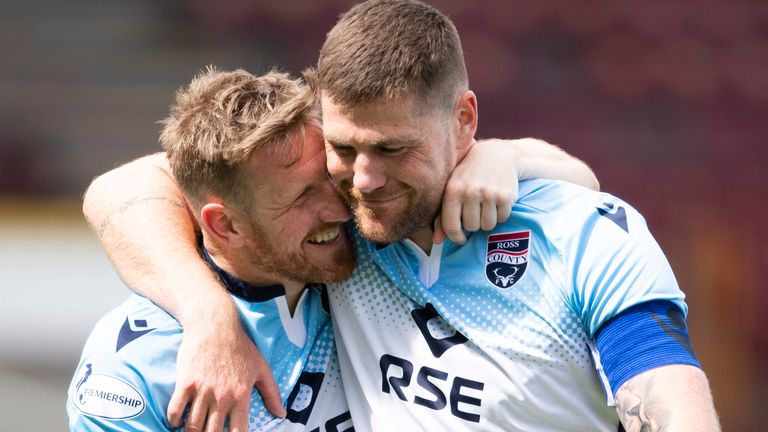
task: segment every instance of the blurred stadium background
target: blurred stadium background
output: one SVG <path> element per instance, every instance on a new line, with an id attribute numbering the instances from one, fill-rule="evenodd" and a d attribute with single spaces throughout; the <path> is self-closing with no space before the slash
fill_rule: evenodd
<path id="1" fill-rule="evenodd" d="M 689 323 L 697 351 L 708 374 L 725 431 L 762 430 L 761 410 L 768 406 L 768 329 L 762 316 L 768 312 L 768 66 L 768 2 L 761 0 L 673 0 L 617 1 L 491 0 L 479 2 L 437 0 L 432 2 L 453 17 L 463 38 L 472 85 L 480 101 L 480 137 L 542 137 L 591 163 L 605 190 L 627 199 L 642 211 L 673 265 L 690 305 Z M 245 0 L 88 1 L 6 0 L 0 3 L 0 268 L 0 430 L 66 430 L 65 390 L 86 336 L 98 317 L 127 295 L 83 221 L 78 199 L 91 178 L 119 163 L 158 149 L 156 121 L 164 117 L 174 91 L 207 64 L 263 72 L 276 65 L 295 73 L 313 64 L 326 32 L 353 1 L 282 0 L 269 2 Z"/>

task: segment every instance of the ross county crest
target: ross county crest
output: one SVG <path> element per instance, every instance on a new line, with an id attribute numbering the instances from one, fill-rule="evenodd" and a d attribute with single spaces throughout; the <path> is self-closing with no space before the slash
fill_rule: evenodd
<path id="1" fill-rule="evenodd" d="M 527 270 L 530 238 L 530 231 L 522 231 L 520 232 L 494 234 L 488 236 L 485 269 L 486 278 L 494 285 L 500 288 L 505 289 L 515 285 L 523 276 Z"/>

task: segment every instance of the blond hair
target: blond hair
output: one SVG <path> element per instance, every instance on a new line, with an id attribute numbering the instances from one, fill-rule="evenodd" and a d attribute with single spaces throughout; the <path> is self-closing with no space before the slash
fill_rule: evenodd
<path id="1" fill-rule="evenodd" d="M 331 97 L 333 102 L 345 106 L 354 106 L 369 103 L 381 98 L 395 98 L 411 94 L 435 103 L 450 103 L 451 108 L 459 90 L 468 86 L 466 67 L 457 30 L 448 17 L 430 6 L 417 1 L 407 0 L 372 0 L 357 5 L 344 14 L 329 33 L 321 50 L 318 65 L 319 83 L 321 90 Z"/>
<path id="2" fill-rule="evenodd" d="M 316 99 L 312 91 L 298 80 L 292 79 L 289 75 L 275 71 L 257 77 L 242 69 L 226 72 L 210 66 L 192 80 L 188 87 L 178 90 L 168 117 L 162 121 L 163 127 L 160 137 L 161 145 L 166 152 L 173 172 L 182 190 L 191 202 L 203 200 L 209 195 L 215 195 L 233 205 L 251 206 L 249 190 L 241 181 L 241 168 L 254 150 L 266 145 L 288 142 L 293 134 L 308 122 L 318 118 Z"/>

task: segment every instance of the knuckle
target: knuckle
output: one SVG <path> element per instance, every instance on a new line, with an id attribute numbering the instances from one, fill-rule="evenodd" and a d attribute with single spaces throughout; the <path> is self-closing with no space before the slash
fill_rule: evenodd
<path id="1" fill-rule="evenodd" d="M 462 234 L 463 233 L 459 230 L 445 230 L 445 234 L 447 238 L 453 239 L 460 238 L 460 237 Z"/>
<path id="2" fill-rule="evenodd" d="M 479 228 L 479 223 L 476 221 L 466 221 L 464 224 L 464 228 L 468 231 L 473 232 L 477 231 Z"/>
<path id="3" fill-rule="evenodd" d="M 516 199 L 516 194 L 504 193 L 499 196 L 496 201 L 498 207 L 504 209 L 511 208 L 512 204 Z"/>
<path id="4" fill-rule="evenodd" d="M 243 401 L 248 401 L 251 394 L 251 390 L 249 389 L 244 388 L 237 391 L 232 394 L 232 399 L 234 402 Z"/>
<path id="5" fill-rule="evenodd" d="M 465 198 L 472 199 L 470 198 L 478 199 L 482 197 L 484 187 L 473 183 L 474 184 L 467 184 L 463 190 L 462 194 Z"/>
<path id="6" fill-rule="evenodd" d="M 464 190 L 466 186 L 465 187 L 466 182 L 463 180 L 455 178 L 451 178 L 446 186 L 446 192 L 450 193 L 455 194 L 459 193 Z"/>
<path id="7" fill-rule="evenodd" d="M 456 233 L 460 231 L 460 224 L 456 221 L 451 221 L 449 222 L 443 221 L 443 229 L 446 234 L 452 234 Z"/>
<path id="8" fill-rule="evenodd" d="M 193 393 L 197 387 L 197 383 L 192 380 L 185 380 L 183 381 L 178 381 L 176 385 L 176 392 L 179 392 L 183 395 L 188 395 Z"/>
<path id="9" fill-rule="evenodd" d="M 466 200 L 475 199 L 479 197 L 481 192 L 481 187 L 474 182 L 461 181 L 447 187 L 447 192 L 456 197 Z"/>
<path id="10" fill-rule="evenodd" d="M 221 391 L 217 391 L 213 394 L 213 398 L 217 406 L 228 405 L 233 399 L 234 401 L 234 396 L 232 392 L 227 390 L 223 390 Z"/>
<path id="11" fill-rule="evenodd" d="M 494 202 L 498 200 L 499 196 L 499 194 L 495 191 L 488 188 L 483 188 L 480 192 L 480 196 L 482 201 L 487 202 Z"/>

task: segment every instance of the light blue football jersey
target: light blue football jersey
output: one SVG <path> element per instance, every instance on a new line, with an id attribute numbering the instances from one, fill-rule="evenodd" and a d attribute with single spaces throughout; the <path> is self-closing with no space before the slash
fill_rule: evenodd
<path id="1" fill-rule="evenodd" d="M 687 314 L 686 305 L 667 260 L 649 232 L 642 216 L 625 202 L 610 195 L 559 181 L 535 180 L 520 182 L 520 196 L 509 219 L 490 232 L 473 232 L 464 246 L 448 242 L 434 246 L 429 256 L 409 240 L 381 247 L 355 236 L 358 265 L 349 281 L 328 287 L 344 383 L 356 431 L 425 430 L 556 431 L 616 431 L 619 423 L 607 380 L 601 378 L 599 357 L 591 341 L 601 325 L 628 307 L 652 300 L 669 300 Z"/>
<path id="2" fill-rule="evenodd" d="M 167 421 L 166 412 L 175 385 L 177 353 L 183 336 L 182 328 L 176 320 L 150 301 L 134 294 L 124 303 L 101 319 L 87 341 L 78 367 L 68 392 L 67 408 L 71 431 L 173 431 Z M 343 391 L 330 318 L 322 305 L 321 293 L 316 288 L 309 288 L 303 293 L 292 317 L 280 286 L 272 286 L 263 298 L 246 300 L 232 296 L 244 326 L 269 364 L 288 412 L 287 419 L 275 418 L 267 411 L 256 389 L 251 395 L 250 430 L 310 431 L 343 430 L 352 426 Z"/>

